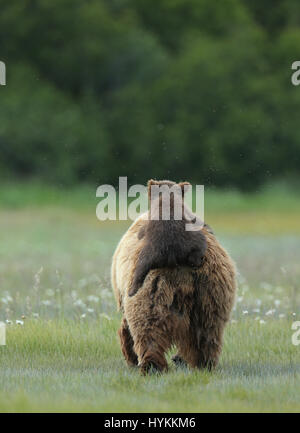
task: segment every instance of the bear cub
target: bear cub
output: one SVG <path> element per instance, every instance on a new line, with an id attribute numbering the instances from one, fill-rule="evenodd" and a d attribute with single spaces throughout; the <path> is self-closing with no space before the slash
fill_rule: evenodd
<path id="1" fill-rule="evenodd" d="M 165 267 L 172 268 L 180 266 L 200 267 L 206 251 L 206 239 L 201 230 L 203 225 L 199 219 L 192 212 L 184 202 L 185 187 L 187 188 L 191 185 L 187 182 L 177 183 L 165 180 L 161 181 L 150 180 L 148 183 L 148 195 L 150 204 L 149 219 L 145 228 L 140 230 L 138 238 L 145 243 L 139 254 L 132 285 L 129 291 L 129 296 L 133 296 L 143 284 L 145 277 L 151 269 L 161 268 Z M 194 231 L 186 231 L 186 223 L 194 225 Z M 168 220 L 164 219 L 163 209 L 169 210 Z M 162 191 L 168 189 L 169 195 Z M 182 219 L 177 219 L 179 214 Z"/>

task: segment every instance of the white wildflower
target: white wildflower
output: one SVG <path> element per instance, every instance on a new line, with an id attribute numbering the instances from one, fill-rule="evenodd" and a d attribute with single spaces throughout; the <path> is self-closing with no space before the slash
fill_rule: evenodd
<path id="1" fill-rule="evenodd" d="M 81 308 L 86 308 L 86 304 L 80 299 L 76 299 L 78 300 L 74 301 L 74 306 L 83 307 Z"/>
<path id="2" fill-rule="evenodd" d="M 267 316 L 273 315 L 274 314 L 276 310 L 274 309 L 270 309 L 272 310 L 268 310 L 265 314 Z"/>

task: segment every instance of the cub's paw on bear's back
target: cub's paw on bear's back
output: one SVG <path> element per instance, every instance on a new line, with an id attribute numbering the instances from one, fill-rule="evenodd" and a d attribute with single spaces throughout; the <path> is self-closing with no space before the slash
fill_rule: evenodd
<path id="1" fill-rule="evenodd" d="M 206 251 L 202 249 L 196 250 L 198 249 L 193 249 L 189 254 L 187 258 L 187 264 L 191 266 L 192 267 L 197 267 L 201 266 L 205 252 Z"/>
<path id="2" fill-rule="evenodd" d="M 189 184 L 186 182 L 177 184 L 170 181 L 156 181 L 150 180 L 148 183 L 148 194 L 151 207 L 149 220 L 141 230 L 138 235 L 138 239 L 143 239 L 144 245 L 140 253 L 136 267 L 132 285 L 128 293 L 131 296 L 135 295 L 142 285 L 147 274 L 152 269 L 167 267 L 186 266 L 197 267 L 201 266 L 206 250 L 206 238 L 202 232 L 200 223 L 184 202 L 184 186 Z M 155 196 L 152 190 L 152 186 L 170 188 L 169 194 L 165 195 L 161 190 Z M 164 204 L 170 209 L 170 219 L 165 221 L 162 217 Z M 186 223 L 192 223 L 199 225 L 199 230 L 191 231 L 186 231 Z M 182 220 L 176 219 L 176 215 L 182 215 Z M 156 219 L 152 219 L 151 216 L 156 213 Z"/>

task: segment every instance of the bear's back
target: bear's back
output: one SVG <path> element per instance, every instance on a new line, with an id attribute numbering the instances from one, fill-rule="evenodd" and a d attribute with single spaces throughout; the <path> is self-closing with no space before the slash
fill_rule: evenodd
<path id="1" fill-rule="evenodd" d="M 230 298 L 233 303 L 236 286 L 235 277 L 235 265 L 225 250 L 219 243 L 212 232 L 204 227 L 202 231 L 206 238 L 207 244 L 207 248 L 203 263 L 199 268 L 193 268 L 184 266 L 173 269 L 168 268 L 154 269 L 149 272 L 144 282 L 139 298 L 140 299 L 148 293 L 148 289 L 153 291 L 153 281 L 159 279 L 161 288 L 165 291 L 165 295 L 171 294 L 176 288 L 180 287 L 182 292 L 188 294 L 196 290 L 201 291 L 201 286 L 212 296 L 220 303 Z M 115 296 L 119 308 L 123 309 L 124 301 L 129 298 L 128 293 L 132 285 L 136 266 L 140 252 L 144 245 L 144 239 L 139 237 L 140 232 L 148 222 L 148 214 L 146 213 L 134 221 L 122 238 L 119 243 L 113 257 L 111 272 L 111 278 Z"/>

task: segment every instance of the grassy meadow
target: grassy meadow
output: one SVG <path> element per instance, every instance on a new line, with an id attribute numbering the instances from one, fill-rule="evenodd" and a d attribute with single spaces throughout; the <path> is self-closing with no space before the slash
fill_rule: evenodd
<path id="1" fill-rule="evenodd" d="M 121 353 L 116 333 L 119 326 L 120 316 L 117 312 L 110 284 L 110 261 L 118 240 L 128 226 L 128 222 L 98 222 L 95 213 L 96 203 L 95 188 L 57 189 L 36 184 L 14 184 L 0 186 L 0 321 L 6 322 L 6 346 L 0 346 L 0 411 L 89 411 L 112 412 L 207 412 L 258 411 L 263 412 L 300 411 L 300 347 L 292 344 L 292 323 L 300 318 L 300 195 L 281 186 L 272 187 L 251 195 L 230 191 L 207 190 L 205 197 L 205 217 L 236 262 L 239 272 L 239 290 L 231 321 L 226 328 L 224 346 L 219 366 L 214 373 L 171 367 L 167 374 L 142 377 L 137 370 L 127 368 Z"/>

